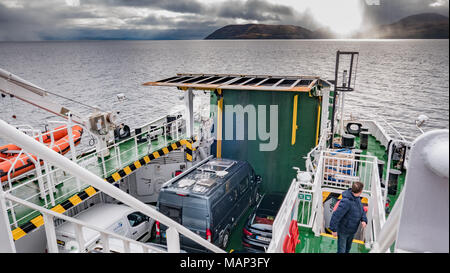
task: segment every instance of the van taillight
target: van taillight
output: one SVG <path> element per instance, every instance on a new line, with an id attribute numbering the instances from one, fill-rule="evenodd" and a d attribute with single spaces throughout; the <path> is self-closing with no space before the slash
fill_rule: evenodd
<path id="1" fill-rule="evenodd" d="M 158 221 L 157 220 L 155 224 L 156 228 L 156 236 L 160 236 L 160 222 Z"/>
<path id="2" fill-rule="evenodd" d="M 212 240 L 212 234 L 210 229 L 208 227 L 206 230 L 206 241 L 207 239 L 210 243 Z"/>
<path id="3" fill-rule="evenodd" d="M 245 228 L 243 228 L 243 233 L 248 236 L 251 236 L 254 235 Z"/>

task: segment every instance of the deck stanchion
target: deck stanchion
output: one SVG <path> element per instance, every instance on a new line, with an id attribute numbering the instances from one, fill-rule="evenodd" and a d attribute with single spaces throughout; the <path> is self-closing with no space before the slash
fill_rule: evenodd
<path id="1" fill-rule="evenodd" d="M 186 92 L 184 97 L 185 107 L 186 130 L 187 139 L 193 136 L 193 127 L 194 123 L 193 110 L 193 90 L 192 88 L 188 88 L 185 92 Z"/>
<path id="2" fill-rule="evenodd" d="M 38 154 L 43 159 L 48 161 L 74 176 L 87 183 L 108 195 L 156 220 L 167 226 L 174 228 L 188 238 L 196 242 L 210 250 L 215 252 L 224 253 L 224 251 L 188 229 L 180 224 L 151 207 L 111 184 L 107 183 L 101 178 L 60 154 L 47 147 L 41 143 L 35 141 L 33 138 L 22 133 L 12 126 L 0 119 L 0 135 L 9 140 L 13 141 L 25 149 L 35 154 Z M 8 199 L 15 199 L 12 195 Z M 79 233 L 76 237 L 82 237 Z M 84 244 L 80 244 L 81 248 Z"/>
<path id="3" fill-rule="evenodd" d="M 167 249 L 169 253 L 179 253 L 180 251 L 179 232 L 178 234 L 177 230 L 171 227 L 169 228 L 168 228 L 166 232 L 167 238 Z"/>
<path id="4" fill-rule="evenodd" d="M 75 147 L 74 143 L 72 131 L 72 125 L 71 114 L 69 111 L 68 116 L 67 127 L 69 142 L 70 149 L 72 160 L 73 161 L 77 164 Z M 79 191 L 81 191 L 81 183 L 79 179 L 77 177 L 76 179 L 76 183 L 78 192 Z"/>
<path id="5" fill-rule="evenodd" d="M 16 251 L 15 244 L 12 236 L 8 215 L 8 209 L 6 203 L 5 194 L 3 190 L 3 188 L 0 184 L 0 242 L 2 242 L 0 245 L 0 253 L 15 253 Z M 7 201 L 11 202 L 10 200 Z"/>
<path id="6" fill-rule="evenodd" d="M 55 206 L 55 201 L 53 193 L 54 191 L 54 185 L 52 176 L 50 173 L 50 169 L 47 163 L 45 161 L 44 163 L 44 167 L 47 179 L 47 183 L 50 199 L 51 205 L 54 206 Z"/>
<path id="7" fill-rule="evenodd" d="M 47 242 L 48 252 L 51 253 L 58 253 L 57 241 L 54 223 L 53 216 L 46 213 L 44 213 L 43 216 L 45 228 L 45 232 L 47 237 Z"/>
<path id="8" fill-rule="evenodd" d="M 78 244 L 79 250 L 78 248 L 78 252 L 85 252 L 84 248 L 85 242 L 83 233 L 82 226 L 78 224 L 75 224 L 75 230 L 76 240 Z"/>
<path id="9" fill-rule="evenodd" d="M 109 237 L 108 234 L 104 233 L 101 233 L 102 250 L 102 252 L 107 253 L 111 252 L 110 251 L 109 241 Z"/>

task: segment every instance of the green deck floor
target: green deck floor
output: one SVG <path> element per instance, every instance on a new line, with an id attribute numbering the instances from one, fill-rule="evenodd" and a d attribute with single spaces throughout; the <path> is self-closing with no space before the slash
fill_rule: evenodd
<path id="1" fill-rule="evenodd" d="M 311 229 L 300 227 L 299 230 L 299 237 L 300 242 L 296 248 L 296 253 L 337 253 L 337 239 L 322 235 L 317 237 L 314 234 Z M 353 243 L 351 248 L 350 253 L 368 253 L 369 251 L 363 244 L 357 243 Z"/>

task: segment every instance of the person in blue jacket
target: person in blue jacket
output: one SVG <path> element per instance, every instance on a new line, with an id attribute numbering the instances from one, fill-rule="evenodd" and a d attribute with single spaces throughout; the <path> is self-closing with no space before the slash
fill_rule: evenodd
<path id="1" fill-rule="evenodd" d="M 360 223 L 364 229 L 367 223 L 367 219 L 360 196 L 363 190 L 364 186 L 361 182 L 355 182 L 352 186 L 352 188 L 347 190 L 342 193 L 342 198 L 336 210 L 333 214 L 330 223 L 330 227 L 333 236 L 338 236 L 338 253 L 348 253 L 350 250 L 354 236 L 357 231 Z"/>

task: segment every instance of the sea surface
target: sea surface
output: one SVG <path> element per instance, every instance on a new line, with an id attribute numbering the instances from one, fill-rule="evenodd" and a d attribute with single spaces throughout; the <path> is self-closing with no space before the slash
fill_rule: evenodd
<path id="1" fill-rule="evenodd" d="M 345 113 L 354 117 L 368 118 L 376 114 L 377 118 L 389 122 L 403 135 L 412 140 L 421 133 L 415 126 L 415 119 L 423 113 L 430 118 L 423 127 L 425 131 L 442 128 L 449 128 L 449 40 L 190 40 L 186 41 L 101 41 L 0 43 L 0 67 L 17 75 L 51 92 L 69 98 L 75 101 L 52 97 L 53 101 L 64 105 L 83 114 L 89 114 L 93 109 L 76 102 L 118 112 L 122 120 L 126 120 L 130 127 L 137 126 L 163 115 L 176 104 L 183 104 L 178 98 L 182 93 L 175 88 L 142 86 L 143 82 L 154 81 L 173 76 L 177 73 L 216 73 L 284 75 L 312 75 L 334 80 L 334 69 L 337 50 L 359 51 L 355 91 L 346 95 Z M 28 124 L 41 130 L 48 119 L 57 120 L 52 114 L 13 98 L 0 98 L 0 118 L 12 124 Z M 128 99 L 122 103 L 118 101 L 117 94 L 124 94 Z"/>

